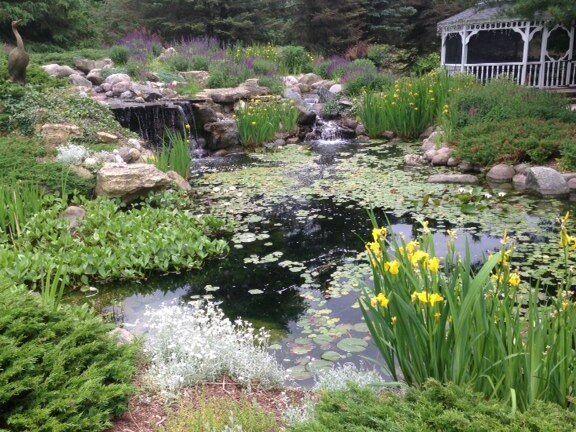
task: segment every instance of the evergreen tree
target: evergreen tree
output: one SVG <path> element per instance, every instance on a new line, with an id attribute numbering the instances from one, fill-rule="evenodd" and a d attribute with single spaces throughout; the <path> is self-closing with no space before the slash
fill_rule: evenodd
<path id="1" fill-rule="evenodd" d="M 291 8 L 293 18 L 292 31 L 295 42 L 299 43 L 310 49 L 322 51 L 329 54 L 340 53 L 361 40 L 363 36 L 363 25 L 366 11 L 364 1 L 352 0 L 340 0 L 336 2 L 329 0 L 295 0 Z"/>
<path id="2" fill-rule="evenodd" d="M 402 43 L 405 35 L 409 32 L 413 25 L 411 18 L 417 13 L 416 9 L 410 5 L 406 5 L 406 1 L 400 0 L 366 0 L 366 35 L 367 39 L 375 43 L 382 43 L 396 45 Z"/>

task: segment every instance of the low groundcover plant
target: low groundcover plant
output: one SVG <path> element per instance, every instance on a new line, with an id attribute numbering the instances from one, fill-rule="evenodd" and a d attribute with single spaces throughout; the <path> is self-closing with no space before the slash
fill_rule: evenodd
<path id="1" fill-rule="evenodd" d="M 254 386 L 269 389 L 281 386 L 286 378 L 286 372 L 266 349 L 270 335 L 263 330 L 256 331 L 251 324 L 240 319 L 231 322 L 216 305 L 211 303 L 193 302 L 185 305 L 166 305 L 156 310 L 146 310 L 144 327 L 149 333 L 146 351 L 150 358 L 150 369 L 149 374 L 151 381 L 161 389 L 166 396 L 173 396 L 181 388 L 213 381 L 223 376 L 227 376 L 243 386 Z"/>

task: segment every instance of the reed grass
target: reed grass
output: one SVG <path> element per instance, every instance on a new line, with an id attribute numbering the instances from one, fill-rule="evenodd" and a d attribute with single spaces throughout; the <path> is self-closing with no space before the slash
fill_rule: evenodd
<path id="1" fill-rule="evenodd" d="M 452 79 L 443 72 L 435 72 L 422 77 L 416 78 L 399 79 L 390 89 L 380 92 L 367 92 L 360 100 L 358 108 L 358 114 L 370 137 L 375 138 L 381 137 L 385 131 L 391 131 L 405 139 L 416 139 L 429 126 L 436 120 L 447 99 Z"/>
<path id="2" fill-rule="evenodd" d="M 192 162 L 190 151 L 190 144 L 187 133 L 183 135 L 177 132 L 169 131 L 166 135 L 164 144 L 161 150 L 157 156 L 154 162 L 158 169 L 165 172 L 171 171 L 175 171 L 185 179 L 189 179 Z"/>
<path id="3" fill-rule="evenodd" d="M 240 134 L 241 141 L 245 146 L 255 147 L 274 140 L 277 133 L 293 133 L 297 131 L 299 112 L 293 102 L 274 100 L 264 101 L 256 100 L 248 104 L 243 105 L 236 111 L 237 122 Z"/>
<path id="4" fill-rule="evenodd" d="M 576 386 L 576 306 L 573 300 L 571 275 L 568 269 L 564 286 L 559 287 L 558 295 L 542 304 L 539 298 L 540 289 L 521 284 L 520 275 L 509 267 L 513 249 L 507 238 L 501 251 L 487 258 L 479 270 L 475 272 L 469 250 L 460 258 L 453 241 L 449 242 L 447 256 L 441 261 L 437 258 L 432 234 L 424 224 L 422 236 L 416 241 L 408 243 L 376 227 L 373 241 L 367 245 L 374 278 L 374 287 L 366 289 L 361 302 L 361 307 L 371 333 L 384 359 L 386 367 L 393 378 L 420 387 L 429 379 L 469 386 L 489 397 L 496 397 L 510 403 L 514 409 L 526 409 L 539 399 L 574 409 Z M 567 255 L 576 246 L 576 239 L 567 233 L 566 218 L 563 223 L 562 252 Z"/>
<path id="5" fill-rule="evenodd" d="M 50 266 L 47 270 L 45 277 L 41 282 L 40 293 L 40 298 L 43 305 L 48 308 L 54 311 L 58 310 L 62 301 L 67 284 L 66 273 L 61 267 L 57 267 L 55 274 Z"/>
<path id="6" fill-rule="evenodd" d="M 42 192 L 36 184 L 24 182 L 16 182 L 13 186 L 0 185 L 0 229 L 13 237 L 19 236 L 27 220 L 42 208 L 43 199 Z"/>

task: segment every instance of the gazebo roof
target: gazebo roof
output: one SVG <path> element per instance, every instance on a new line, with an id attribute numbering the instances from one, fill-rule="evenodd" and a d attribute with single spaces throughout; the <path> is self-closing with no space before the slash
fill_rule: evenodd
<path id="1" fill-rule="evenodd" d="M 489 21 L 517 21 L 519 18 L 512 18 L 506 15 L 505 7 L 484 7 L 480 6 L 469 8 L 460 13 L 441 21 L 438 25 L 441 27 L 458 24 L 472 24 L 483 23 Z"/>

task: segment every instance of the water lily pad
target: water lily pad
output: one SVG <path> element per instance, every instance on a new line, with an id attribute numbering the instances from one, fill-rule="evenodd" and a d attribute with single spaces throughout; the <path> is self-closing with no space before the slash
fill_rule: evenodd
<path id="1" fill-rule="evenodd" d="M 321 359 L 332 362 L 335 362 L 339 360 L 344 357 L 342 355 L 334 351 L 326 351 L 321 355 Z"/>
<path id="2" fill-rule="evenodd" d="M 333 364 L 331 361 L 323 360 L 313 360 L 305 367 L 311 372 L 317 372 L 324 369 L 331 368 Z"/>
<path id="3" fill-rule="evenodd" d="M 290 377 L 294 380 L 299 381 L 310 379 L 314 376 L 313 375 L 310 371 L 307 370 L 305 366 L 296 366 L 287 370 Z"/>
<path id="4" fill-rule="evenodd" d="M 367 342 L 362 339 L 356 338 L 345 338 L 338 342 L 337 347 L 343 351 L 351 353 L 356 352 L 361 352 L 365 350 L 368 346 Z"/>

